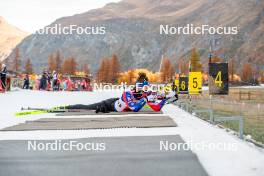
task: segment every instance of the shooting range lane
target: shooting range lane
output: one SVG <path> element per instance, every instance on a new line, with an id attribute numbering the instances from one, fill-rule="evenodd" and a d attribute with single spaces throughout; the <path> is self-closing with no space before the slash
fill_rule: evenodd
<path id="1" fill-rule="evenodd" d="M 91 115 L 95 116 L 96 115 L 127 115 L 134 114 L 138 115 L 142 114 L 146 115 L 151 114 L 162 114 L 162 112 L 160 111 L 157 112 L 153 111 L 142 110 L 139 112 L 134 112 L 130 111 L 124 112 L 117 112 L 103 113 L 99 113 L 95 114 L 95 112 L 91 111 L 87 111 L 73 112 L 69 112 L 59 113 L 55 115 L 57 116 L 76 116 Z"/>
<path id="2" fill-rule="evenodd" d="M 73 139 L 79 143 L 105 143 L 105 151 L 88 151 L 84 150 L 80 151 L 75 150 L 69 151 L 54 151 L 50 150 L 46 151 L 28 151 L 28 141 L 24 140 L 20 140 L 0 141 L 0 175 L 16 176 L 18 172 L 20 176 L 47 176 L 59 175 L 70 176 L 74 175 L 105 176 L 117 176 L 121 175 L 132 176 L 145 176 L 149 175 L 153 176 L 166 175 L 176 175 L 187 176 L 191 175 L 198 176 L 206 176 L 208 175 L 200 163 L 195 154 L 188 150 L 160 150 L 160 141 L 167 141 L 175 143 L 185 143 L 179 135 L 175 135 L 171 136 L 120 137 L 102 138 Z M 43 143 L 54 142 L 54 140 L 41 140 L 37 143 Z M 71 140 L 62 140 L 61 143 L 69 142 Z"/>
<path id="3" fill-rule="evenodd" d="M 74 116 L 71 116 L 72 118 L 57 118 L 45 118 L 32 121 L 26 121 L 26 122 L 2 129 L 0 131 L 22 131 L 45 130 L 74 130 L 97 129 L 121 128 L 143 128 L 166 127 L 177 127 L 176 123 L 168 116 L 160 114 L 160 116 L 156 114 L 152 116 L 141 114 L 136 115 L 128 114 L 130 115 L 111 116 L 107 114 L 107 117 L 95 118 L 87 117 L 89 118 L 78 118 Z M 117 114 L 112 114 L 115 115 Z"/>

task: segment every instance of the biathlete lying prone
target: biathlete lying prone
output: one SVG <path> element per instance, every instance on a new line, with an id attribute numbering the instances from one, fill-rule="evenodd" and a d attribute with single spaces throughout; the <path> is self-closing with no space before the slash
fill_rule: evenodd
<path id="1" fill-rule="evenodd" d="M 101 113 L 116 112 L 121 112 L 132 111 L 137 112 L 141 110 L 146 104 L 153 110 L 156 111 L 160 111 L 162 108 L 168 101 L 169 100 L 173 99 L 173 101 L 177 101 L 178 99 L 178 95 L 172 90 L 168 92 L 164 92 L 163 95 L 153 95 L 154 92 L 149 91 L 147 90 L 143 90 L 143 86 L 144 88 L 149 86 L 149 82 L 145 82 L 143 83 L 137 83 L 136 88 L 137 86 L 137 91 L 134 90 L 130 91 L 125 91 L 123 92 L 121 97 L 119 98 L 112 98 L 96 103 L 88 105 L 79 104 L 66 106 L 65 109 L 76 109 L 95 110 L 96 113 L 103 112 Z"/>

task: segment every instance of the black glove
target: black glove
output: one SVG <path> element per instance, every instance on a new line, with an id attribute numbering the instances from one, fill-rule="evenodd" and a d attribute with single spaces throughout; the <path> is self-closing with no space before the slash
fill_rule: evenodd
<path id="1" fill-rule="evenodd" d="M 174 97 L 168 98 L 165 100 L 167 101 L 166 104 L 170 104 L 176 102 L 178 99 L 178 94 L 175 94 Z"/>
<path id="2" fill-rule="evenodd" d="M 178 94 L 175 94 L 174 98 L 175 96 L 175 100 L 176 102 L 179 98 L 178 99 Z"/>

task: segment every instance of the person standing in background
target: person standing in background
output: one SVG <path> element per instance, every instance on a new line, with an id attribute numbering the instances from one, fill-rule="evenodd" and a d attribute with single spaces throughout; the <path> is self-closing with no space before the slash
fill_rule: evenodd
<path id="1" fill-rule="evenodd" d="M 7 70 L 7 66 L 4 64 L 2 64 L 1 73 L 0 71 L 1 84 L 3 85 L 1 85 L 3 89 L 6 89 L 6 80 Z"/>
<path id="2" fill-rule="evenodd" d="M 59 91 L 59 84 L 58 79 L 58 75 L 56 71 L 53 71 L 52 77 L 53 81 L 52 83 L 53 91 Z"/>
<path id="3" fill-rule="evenodd" d="M 23 89 L 29 89 L 30 83 L 29 79 L 29 75 L 27 73 L 24 79 Z"/>
<path id="4" fill-rule="evenodd" d="M 46 72 L 44 71 L 40 80 L 40 83 L 39 90 L 46 90 L 48 81 L 48 77 L 47 79 L 48 76 Z"/>

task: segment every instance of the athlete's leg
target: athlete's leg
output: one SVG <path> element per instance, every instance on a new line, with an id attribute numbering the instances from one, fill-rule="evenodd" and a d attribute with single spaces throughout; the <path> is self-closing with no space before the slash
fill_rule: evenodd
<path id="1" fill-rule="evenodd" d="M 110 111 L 114 111 L 112 107 L 111 106 L 113 102 L 117 100 L 117 98 L 112 98 L 110 99 L 109 99 L 96 103 L 88 105 L 79 104 L 66 106 L 65 108 L 68 109 L 80 109 L 95 110 L 102 108 L 107 110 Z"/>
<path id="2" fill-rule="evenodd" d="M 104 100 L 103 102 L 107 111 L 112 112 L 116 111 L 115 108 L 115 102 L 120 98 L 112 98 L 110 99 Z"/>
<path id="3" fill-rule="evenodd" d="M 91 105 L 78 104 L 66 106 L 65 109 L 83 109 L 92 110 L 96 110 L 98 106 L 100 106 L 104 103 L 102 102 L 97 102 L 99 103 L 89 104 Z"/>

